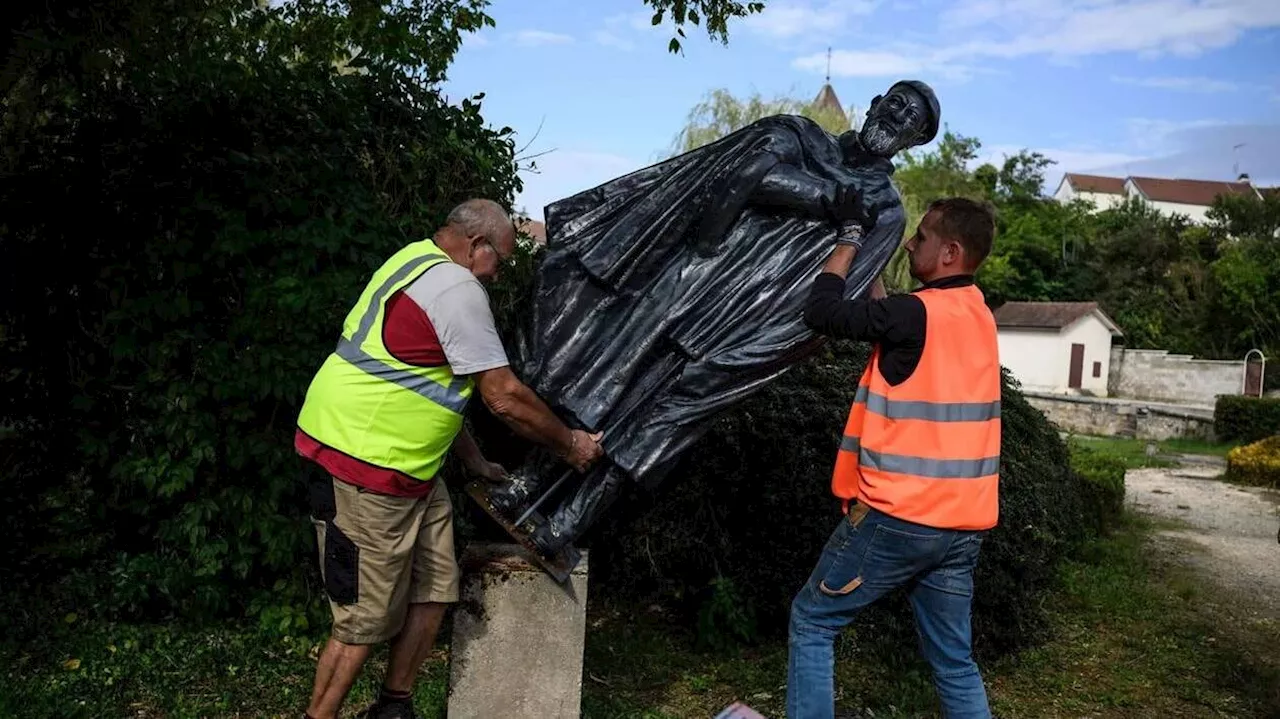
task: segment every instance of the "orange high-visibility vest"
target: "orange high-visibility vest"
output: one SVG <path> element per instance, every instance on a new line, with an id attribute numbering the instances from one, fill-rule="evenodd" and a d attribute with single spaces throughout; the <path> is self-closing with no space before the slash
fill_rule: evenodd
<path id="1" fill-rule="evenodd" d="M 880 350 L 877 346 L 860 383 L 847 421 L 832 479 L 833 493 L 847 504 L 852 498 L 894 517 L 931 527 L 962 530 L 985 530 L 997 524 L 1001 428 L 1000 419 L 1001 373 L 995 322 L 979 288 L 971 286 L 949 289 L 927 289 L 916 293 L 926 309 L 926 334 L 922 354 L 913 375 L 897 386 L 890 386 L 879 370 Z"/>

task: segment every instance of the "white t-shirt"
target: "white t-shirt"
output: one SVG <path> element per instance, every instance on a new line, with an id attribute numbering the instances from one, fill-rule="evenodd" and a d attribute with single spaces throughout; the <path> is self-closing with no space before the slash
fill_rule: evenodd
<path id="1" fill-rule="evenodd" d="M 486 290 L 469 270 L 455 263 L 447 262 L 432 267 L 406 288 L 404 293 L 426 314 L 437 334 L 444 354 L 455 374 L 466 375 L 506 366 L 510 363 L 498 334 Z"/>

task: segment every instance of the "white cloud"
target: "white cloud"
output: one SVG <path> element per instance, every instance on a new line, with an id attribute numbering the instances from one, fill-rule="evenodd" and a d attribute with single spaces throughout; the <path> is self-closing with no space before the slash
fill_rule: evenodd
<path id="1" fill-rule="evenodd" d="M 1069 0 L 1063 3 L 1046 0 L 964 0 L 943 13 L 940 26 L 966 30 L 970 34 L 991 36 L 946 48 L 942 54 L 946 57 L 972 57 L 981 56 L 1011 58 L 1035 55 L 1075 57 L 1115 52 L 1131 52 L 1191 56 L 1233 44 L 1245 30 L 1280 26 L 1280 4 L 1272 0 Z"/>
<path id="2" fill-rule="evenodd" d="M 1163 145 L 1158 152 L 1148 153 L 1148 157 L 1124 165 L 1097 168 L 1114 173 L 1176 178 L 1222 180 L 1235 180 L 1238 171 L 1249 174 L 1256 185 L 1270 186 L 1280 183 L 1280 124 L 1231 124 L 1206 121 L 1195 123 L 1169 123 L 1162 126 L 1151 121 L 1141 121 L 1163 130 Z M 1132 127 L 1143 127 L 1141 123 Z"/>
<path id="3" fill-rule="evenodd" d="M 593 39 L 597 44 L 608 47 L 611 47 L 626 51 L 632 51 L 635 47 L 634 43 L 606 30 L 601 30 L 593 33 Z"/>
<path id="4" fill-rule="evenodd" d="M 1275 0 L 959 0 L 941 14 L 932 37 L 938 40 L 909 46 L 893 45 L 862 47 L 847 56 L 856 62 L 832 63 L 832 75 L 864 76 L 931 72 L 961 78 L 973 73 L 978 62 L 991 59 L 1011 59 L 1038 56 L 1059 64 L 1071 64 L 1087 56 L 1115 53 L 1130 53 L 1143 58 L 1171 55 L 1189 57 L 1234 44 L 1245 31 L 1280 27 L 1280 3 Z M 796 67 L 817 72 L 825 70 L 825 61 L 816 63 L 816 55 L 799 58 Z M 1152 78 L 1173 90 L 1181 78 Z M 1195 89 L 1187 84 L 1177 89 Z M 971 38 L 960 43 L 956 37 Z M 1225 89 L 1222 84 L 1209 86 Z"/>
<path id="5" fill-rule="evenodd" d="M 1280 126 L 1235 124 L 1212 120 L 1181 122 L 1136 118 L 1128 121 L 1128 131 L 1133 138 L 1125 149 L 1116 151 L 1091 148 L 1027 148 L 1055 161 L 1046 171 L 1044 192 L 1051 193 L 1056 189 L 1064 172 L 1079 172 L 1119 177 L 1138 176 L 1229 181 L 1236 179 L 1238 173 L 1248 173 L 1256 186 L 1280 186 Z M 987 161 L 999 167 L 1006 156 L 1016 153 L 1024 147 L 1012 145 L 992 145 L 970 164 L 974 167 Z"/>
<path id="6" fill-rule="evenodd" d="M 1185 121 L 1177 121 L 1155 118 L 1129 118 L 1125 121 L 1129 134 L 1129 145 L 1145 154 L 1159 154 L 1169 150 L 1172 139 L 1189 130 L 1220 127 L 1227 125 L 1225 121 L 1217 119 L 1204 119 Z"/>
<path id="7" fill-rule="evenodd" d="M 889 51 L 860 51 L 840 50 L 831 52 L 830 67 L 832 75 L 843 77 L 876 77 L 917 74 L 925 69 L 926 64 L 919 59 Z M 801 57 L 794 60 L 792 64 L 796 69 L 824 72 L 827 66 L 828 55 L 824 52 Z"/>
<path id="8" fill-rule="evenodd" d="M 1123 76 L 1112 76 L 1112 81 L 1117 83 L 1149 88 L 1191 92 L 1208 93 L 1234 92 L 1242 88 L 1239 83 L 1202 77 L 1149 77 L 1143 78 Z"/>
<path id="9" fill-rule="evenodd" d="M 766 5 L 763 11 L 749 16 L 742 20 L 742 27 L 753 33 L 779 39 L 788 39 L 812 34 L 827 35 L 842 28 L 849 18 L 856 15 L 870 15 L 880 3 L 875 0 L 838 0 L 819 4 L 804 0 L 775 0 Z"/>
<path id="10" fill-rule="evenodd" d="M 526 29 L 515 32 L 512 37 L 517 45 L 524 47 L 532 47 L 550 45 L 568 44 L 573 42 L 573 38 L 569 35 L 534 29 Z"/>
<path id="11" fill-rule="evenodd" d="M 532 219 L 542 220 L 544 207 L 548 204 L 596 186 L 609 180 L 642 168 L 650 163 L 615 154 L 581 150 L 554 150 L 535 159 L 536 171 L 521 170 L 524 187 L 516 199 L 516 208 L 523 207 Z"/>
<path id="12" fill-rule="evenodd" d="M 1128 153 L 1084 148 L 1029 148 L 1021 146 L 1004 144 L 988 146 L 970 164 L 971 169 L 987 162 L 998 168 L 1002 166 L 1006 157 L 1014 155 L 1025 149 L 1034 152 L 1038 152 L 1055 163 L 1045 169 L 1045 183 L 1042 191 L 1050 194 L 1055 191 L 1065 172 L 1088 172 L 1102 168 L 1121 167 L 1146 159 L 1142 156 Z"/>

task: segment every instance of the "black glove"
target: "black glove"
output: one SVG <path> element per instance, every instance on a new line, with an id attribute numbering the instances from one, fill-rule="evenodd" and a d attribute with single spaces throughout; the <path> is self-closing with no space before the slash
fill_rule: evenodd
<path id="1" fill-rule="evenodd" d="M 869 230 L 875 223 L 874 212 L 864 204 L 862 193 L 853 185 L 845 183 L 837 183 L 835 189 L 834 196 L 830 202 L 824 201 L 829 218 L 839 226 L 843 226 L 851 222 L 856 223 L 865 230 Z"/>

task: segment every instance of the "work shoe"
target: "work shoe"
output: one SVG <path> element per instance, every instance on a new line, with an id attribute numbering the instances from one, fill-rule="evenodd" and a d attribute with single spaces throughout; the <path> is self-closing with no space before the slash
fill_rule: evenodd
<path id="1" fill-rule="evenodd" d="M 384 703 L 380 701 L 371 705 L 356 715 L 356 719 L 419 719 L 414 709 L 412 702 L 408 701 L 400 702 L 390 702 Z"/>

